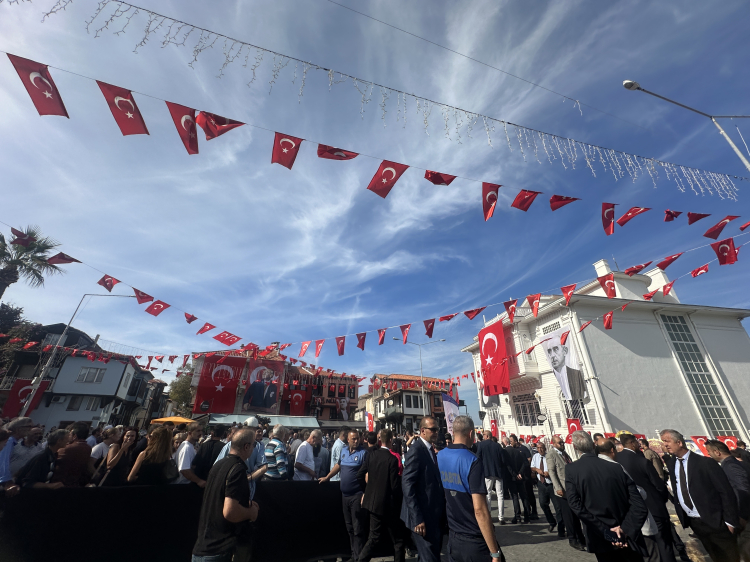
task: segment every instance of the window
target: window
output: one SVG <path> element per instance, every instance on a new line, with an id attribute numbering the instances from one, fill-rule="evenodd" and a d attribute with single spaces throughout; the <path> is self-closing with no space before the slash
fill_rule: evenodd
<path id="1" fill-rule="evenodd" d="M 515 414 L 518 425 L 529 426 L 538 426 L 542 424 L 538 420 L 537 416 L 541 414 L 539 404 L 531 394 L 525 394 L 523 395 L 518 395 L 513 397 Z"/>
<path id="2" fill-rule="evenodd" d="M 102 369 L 83 367 L 80 372 L 75 382 L 92 383 L 100 383 L 103 379 L 106 369 Z"/>
<path id="3" fill-rule="evenodd" d="M 442 400 L 440 395 L 434 395 L 433 398 L 434 403 L 433 401 L 435 407 L 442 407 Z"/>
<path id="4" fill-rule="evenodd" d="M 573 400 L 569 401 L 563 399 L 565 406 L 567 418 L 574 418 L 579 419 L 582 425 L 589 425 L 590 423 L 589 418 L 581 400 Z"/>
<path id="5" fill-rule="evenodd" d="M 83 397 L 81 396 L 71 396 L 68 406 L 66 409 L 68 411 L 78 411 L 80 408 L 82 401 Z"/>
<path id="6" fill-rule="evenodd" d="M 86 405 L 85 409 L 91 411 L 99 409 L 99 407 L 100 397 L 89 397 Z"/>
<path id="7" fill-rule="evenodd" d="M 559 321 L 556 321 L 543 327 L 542 330 L 543 335 L 546 335 L 560 328 L 561 326 Z"/>
<path id="8" fill-rule="evenodd" d="M 418 397 L 419 401 L 419 408 L 421 409 L 425 408 L 424 407 L 423 401 L 421 396 Z M 416 401 L 416 396 L 415 398 L 415 403 Z"/>
<path id="9" fill-rule="evenodd" d="M 411 395 L 406 395 L 405 398 L 405 404 L 407 408 L 411 408 L 412 406 L 412 399 Z"/>
<path id="10" fill-rule="evenodd" d="M 129 383 L 130 381 L 131 375 L 129 372 L 126 376 L 122 386 L 124 387 L 122 388 L 128 388 Z"/>
<path id="11" fill-rule="evenodd" d="M 683 316 L 662 315 L 661 318 L 695 399 L 710 430 L 715 434 L 720 434 L 737 431 L 737 427 L 698 346 L 695 342 L 690 329 Z"/>

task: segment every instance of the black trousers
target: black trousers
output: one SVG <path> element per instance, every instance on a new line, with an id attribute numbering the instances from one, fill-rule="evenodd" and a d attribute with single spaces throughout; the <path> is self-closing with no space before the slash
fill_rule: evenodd
<path id="1" fill-rule="evenodd" d="M 545 515 L 545 517 L 549 525 L 557 525 L 557 520 L 552 514 L 550 507 L 551 494 L 554 495 L 553 485 L 542 482 L 537 479 L 537 484 L 539 499 L 539 503 Z"/>
<path id="2" fill-rule="evenodd" d="M 596 560 L 602 562 L 643 562 L 643 558 L 641 555 L 630 548 L 625 548 L 601 553 L 596 553 Z"/>
<path id="3" fill-rule="evenodd" d="M 490 551 L 483 537 L 469 537 L 450 531 L 449 536 L 448 548 L 449 562 L 474 562 L 484 560 L 497 560 L 505 562 L 505 558 L 501 550 L 500 559 L 492 559 Z"/>
<path id="4" fill-rule="evenodd" d="M 535 483 L 538 480 L 534 474 L 532 474 L 531 478 L 524 480 L 525 487 L 527 499 L 530 509 L 530 515 L 537 517 L 538 513 L 536 501 L 534 493 Z"/>
<path id="5" fill-rule="evenodd" d="M 359 555 L 358 562 L 369 562 L 385 530 L 389 536 L 394 549 L 394 562 L 404 562 L 405 558 L 404 524 L 397 514 L 378 515 L 373 513 L 369 513 L 369 536 Z"/>
<path id="6" fill-rule="evenodd" d="M 719 529 L 712 528 L 699 518 L 688 518 L 689 526 L 700 540 L 710 557 L 715 562 L 739 562 L 739 549 L 737 543 L 737 535 L 730 532 L 726 525 L 722 524 Z M 739 532 L 739 528 L 735 531 Z"/>
<path id="7" fill-rule="evenodd" d="M 576 514 L 572 512 L 566 498 L 562 498 L 558 496 L 560 507 L 561 507 L 569 542 L 577 542 L 583 545 L 587 544 L 586 543 L 580 521 Z"/>
<path id="8" fill-rule="evenodd" d="M 550 490 L 550 497 L 553 505 L 555 509 L 555 516 L 557 524 L 557 533 L 559 537 L 565 537 L 566 527 L 565 522 L 563 516 L 561 501 L 565 501 L 554 492 L 554 485 Z"/>
<path id="9" fill-rule="evenodd" d="M 342 504 L 344 517 L 346 526 L 350 539 L 350 544 L 353 558 L 357 560 L 363 547 L 365 542 L 364 527 L 366 511 L 362 509 L 361 502 L 363 491 L 351 496 L 342 496 Z"/>
<path id="10" fill-rule="evenodd" d="M 653 538 L 655 540 L 660 562 L 676 562 L 674 542 L 672 536 L 672 526 L 671 521 L 667 518 L 654 517 L 657 524 L 658 532 Z"/>
<path id="11" fill-rule="evenodd" d="M 419 562 L 440 562 L 441 558 L 440 554 L 442 547 L 442 534 L 439 528 L 431 529 L 427 527 L 427 534 L 423 537 L 411 531 L 412 538 L 417 550 L 419 558 Z"/>
<path id="12" fill-rule="evenodd" d="M 513 519 L 517 520 L 521 518 L 521 502 L 523 505 L 523 515 L 524 519 L 528 519 L 530 514 L 530 508 L 528 498 L 524 481 L 512 480 L 510 487 L 510 491 L 514 509 L 514 515 Z"/>

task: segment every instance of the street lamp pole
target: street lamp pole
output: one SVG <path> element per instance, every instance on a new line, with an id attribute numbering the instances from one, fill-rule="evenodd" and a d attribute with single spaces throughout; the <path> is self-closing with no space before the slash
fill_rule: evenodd
<path id="1" fill-rule="evenodd" d="M 713 116 L 663 96 L 647 90 L 641 87 L 639 83 L 631 80 L 623 80 L 623 87 L 630 91 L 641 91 L 648 94 L 693 112 L 710 119 L 717 128 L 719 132 L 729 144 L 748 170 L 750 171 L 750 163 L 716 120 L 723 118 L 750 118 L 750 116 L 737 115 L 723 116 Z"/>
<path id="2" fill-rule="evenodd" d="M 66 335 L 86 296 L 97 297 L 137 298 L 135 296 L 121 295 L 85 294 L 84 294 L 81 299 L 72 316 L 62 333 L 58 339 L 47 362 L 40 373 L 32 382 L 32 390 L 27 399 L 19 414 L 20 417 L 25 416 L 31 403 L 40 386 L 42 381 L 51 368 L 56 357 L 58 348 L 65 339 Z"/>
<path id="3" fill-rule="evenodd" d="M 420 369 L 421 390 L 422 402 L 423 418 L 426 414 L 425 409 L 426 400 L 425 402 L 424 384 L 423 369 L 422 362 L 421 347 L 427 345 L 435 343 L 444 342 L 446 339 L 437 340 L 421 344 L 417 344 L 412 342 L 404 342 L 406 343 L 417 346 L 419 347 Z M 394 340 L 399 341 L 401 340 L 399 338 L 393 337 Z"/>

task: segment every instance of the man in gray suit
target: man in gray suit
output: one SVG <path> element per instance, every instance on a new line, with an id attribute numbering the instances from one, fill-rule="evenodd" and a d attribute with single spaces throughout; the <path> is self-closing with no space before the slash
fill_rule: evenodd
<path id="1" fill-rule="evenodd" d="M 558 536 L 565 536 L 566 530 L 570 546 L 581 551 L 585 551 L 585 540 L 579 518 L 570 509 L 565 493 L 565 466 L 572 461 L 566 452 L 564 440 L 555 434 L 552 438 L 552 446 L 545 456 L 549 477 L 552 481 L 554 490 L 553 502 L 557 513 L 562 513 L 562 522 L 558 521 Z"/>

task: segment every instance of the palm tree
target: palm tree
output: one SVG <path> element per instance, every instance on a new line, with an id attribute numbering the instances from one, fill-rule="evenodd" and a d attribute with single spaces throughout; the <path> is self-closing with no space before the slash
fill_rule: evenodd
<path id="1" fill-rule="evenodd" d="M 45 276 L 64 272 L 58 266 L 49 264 L 47 260 L 51 257 L 50 251 L 59 246 L 59 243 L 50 238 L 43 237 L 38 226 L 30 226 L 25 229 L 24 234 L 36 239 L 27 246 L 7 243 L 4 235 L 0 232 L 0 299 L 11 284 L 18 282 L 21 277 L 32 287 L 44 286 Z"/>

